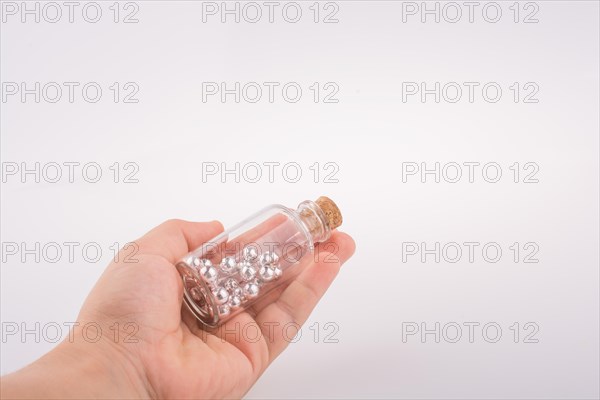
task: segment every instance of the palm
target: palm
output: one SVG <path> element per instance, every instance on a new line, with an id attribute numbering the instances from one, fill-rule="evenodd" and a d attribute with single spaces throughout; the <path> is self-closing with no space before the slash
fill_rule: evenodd
<path id="1" fill-rule="evenodd" d="M 220 330 L 210 333 L 203 331 L 189 312 L 181 313 L 182 295 L 181 279 L 174 266 L 175 261 L 189 251 L 216 235 L 221 229 L 218 223 L 203 224 L 169 221 L 149 233 L 136 242 L 139 247 L 135 263 L 117 262 L 109 266 L 84 304 L 79 321 L 93 321 L 112 328 L 116 322 L 123 332 L 110 348 L 126 354 L 141 369 L 140 373 L 147 381 L 148 394 L 162 398 L 180 398 L 199 397 L 206 398 L 241 397 L 252 385 L 268 365 L 287 345 L 280 328 L 290 322 L 302 324 L 339 269 L 339 263 L 320 266 L 313 263 L 307 265 L 298 280 L 277 296 L 274 302 L 264 307 L 253 317 L 247 312 L 241 313 L 231 320 Z M 337 256 L 344 261 L 353 251 L 352 239 L 342 234 L 336 234 L 334 238 L 340 251 Z M 253 332 L 261 332 L 258 340 L 244 340 L 241 326 L 245 332 L 249 324 L 256 326 Z M 280 326 L 264 330 L 264 321 L 274 322 Z M 292 309 L 289 304 L 300 304 Z M 134 332 L 130 338 L 125 337 Z"/>

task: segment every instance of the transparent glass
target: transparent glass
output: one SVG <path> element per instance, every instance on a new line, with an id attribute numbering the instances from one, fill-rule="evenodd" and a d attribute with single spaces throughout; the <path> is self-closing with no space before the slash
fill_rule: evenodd
<path id="1" fill-rule="evenodd" d="M 304 201 L 294 210 L 281 205 L 271 205 L 219 235 L 185 256 L 176 266 L 183 279 L 185 303 L 195 316 L 208 327 L 216 327 L 244 310 L 257 306 L 262 302 L 269 302 L 273 294 L 282 290 L 303 270 L 312 256 L 316 243 L 327 240 L 332 235 L 325 213 L 315 201 Z"/>

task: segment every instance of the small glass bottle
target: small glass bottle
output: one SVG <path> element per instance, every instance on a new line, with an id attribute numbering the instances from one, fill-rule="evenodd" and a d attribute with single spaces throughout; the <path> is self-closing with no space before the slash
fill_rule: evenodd
<path id="1" fill-rule="evenodd" d="M 270 206 L 220 234 L 197 249 L 187 254 L 176 266 L 183 280 L 185 302 L 194 315 L 207 327 L 216 327 L 242 311 L 272 299 L 266 295 L 276 289 L 285 288 L 303 269 L 311 260 L 316 244 L 327 240 L 331 234 L 342 222 L 341 212 L 332 200 L 326 197 L 321 197 L 315 201 L 303 201 L 296 210 L 279 205 Z"/>

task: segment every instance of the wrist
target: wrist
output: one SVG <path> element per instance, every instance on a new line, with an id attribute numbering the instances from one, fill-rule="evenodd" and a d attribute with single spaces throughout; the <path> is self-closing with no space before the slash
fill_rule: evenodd
<path id="1" fill-rule="evenodd" d="M 82 340 L 72 340 L 66 339 L 51 351 L 33 363 L 18 371 L 2 378 L 1 397 L 9 399 L 16 398 L 54 398 L 58 399 L 77 398 L 116 398 L 123 399 L 151 397 L 151 392 L 145 378 L 141 365 L 137 365 L 136 359 L 118 345 L 107 340 L 102 340 L 93 343 Z"/>

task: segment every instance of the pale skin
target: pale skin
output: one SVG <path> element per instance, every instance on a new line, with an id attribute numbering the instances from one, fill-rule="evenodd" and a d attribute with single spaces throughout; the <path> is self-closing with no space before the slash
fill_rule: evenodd
<path id="1" fill-rule="evenodd" d="M 327 243 L 320 244 L 319 257 L 310 257 L 299 276 L 266 305 L 233 317 L 222 329 L 209 333 L 202 329 L 190 314 L 181 312 L 183 291 L 181 279 L 174 266 L 178 259 L 224 230 L 219 222 L 204 223 L 170 220 L 155 228 L 135 242 L 138 246 L 135 263 L 120 261 L 111 263 L 100 278 L 84 303 L 71 336 L 41 358 L 23 369 L 0 378 L 2 399 L 21 398 L 116 398 L 120 399 L 147 398 L 203 399 L 214 398 L 240 398 L 247 392 L 276 357 L 287 347 L 294 332 L 293 327 L 302 325 L 339 272 L 341 265 L 351 257 L 355 248 L 352 238 L 336 230 Z M 95 330 L 82 333 L 82 327 L 92 322 L 101 327 L 103 333 L 97 342 L 83 339 L 95 336 Z M 257 338 L 254 332 L 261 332 L 258 340 L 245 340 L 245 335 L 232 333 L 240 326 Z M 125 341 L 127 334 L 135 331 L 134 335 Z M 116 335 L 115 326 L 122 330 Z"/>

